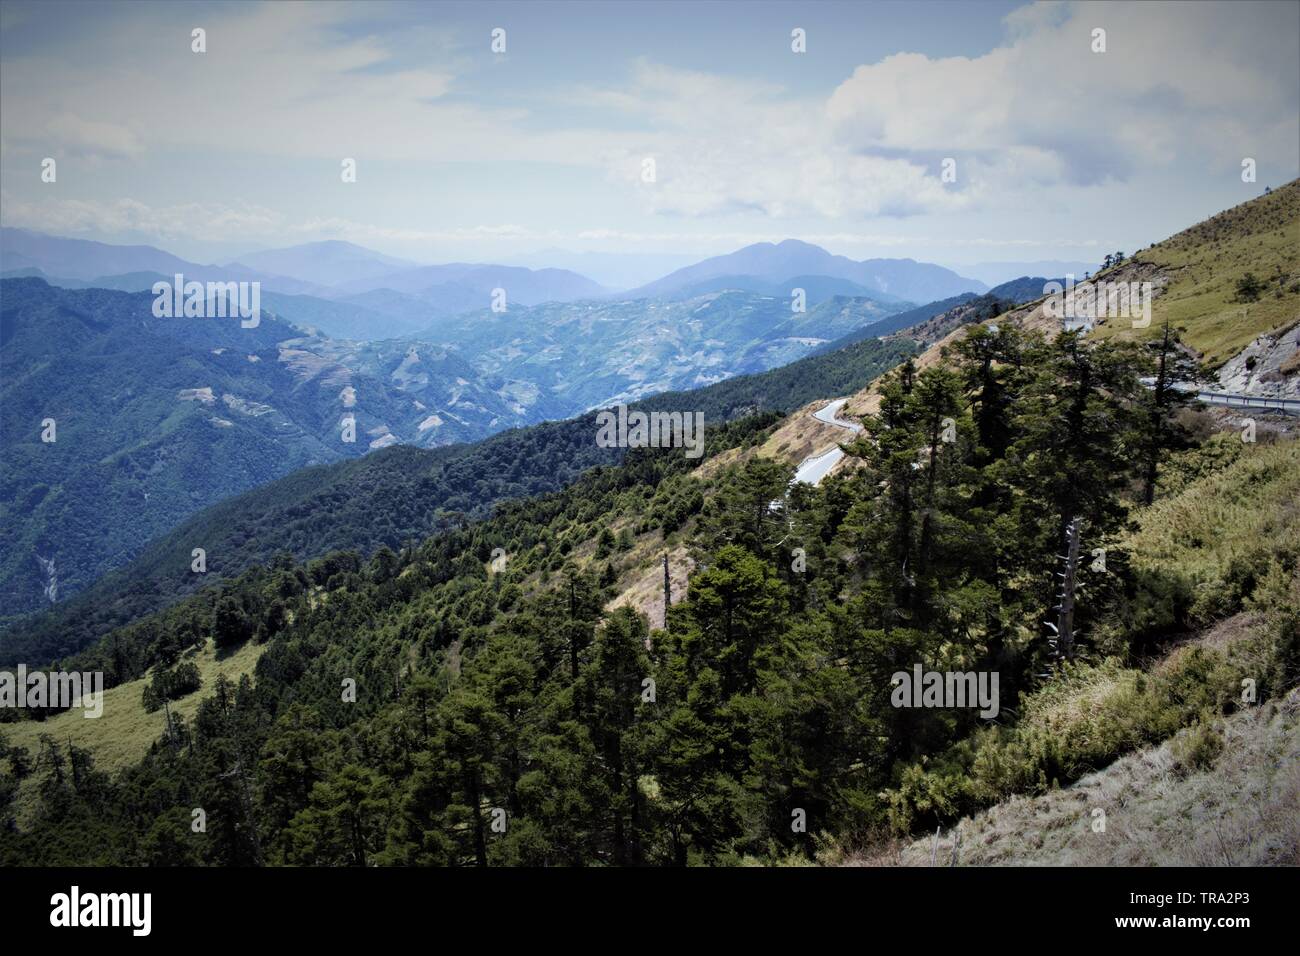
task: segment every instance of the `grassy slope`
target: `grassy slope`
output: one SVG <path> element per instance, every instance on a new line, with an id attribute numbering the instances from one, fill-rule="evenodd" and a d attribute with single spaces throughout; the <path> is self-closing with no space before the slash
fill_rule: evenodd
<path id="1" fill-rule="evenodd" d="M 1151 327 L 1135 331 L 1128 322 L 1112 322 L 1098 328 L 1098 336 L 1148 339 L 1156 337 L 1165 319 L 1187 331 L 1183 339 L 1216 368 L 1260 335 L 1288 327 L 1300 319 L 1300 181 L 1294 181 L 1270 193 L 1233 207 L 1135 255 L 1136 260 L 1158 266 L 1170 279 L 1167 289 L 1154 302 Z M 1256 302 L 1237 302 L 1236 283 L 1249 271 L 1266 284 L 1266 290 Z M 1100 275 L 1106 278 L 1121 278 L 1126 266 Z"/>
<path id="2" fill-rule="evenodd" d="M 1222 576 L 1234 559 L 1256 552 L 1263 546 L 1289 543 L 1300 550 L 1300 441 L 1294 440 L 1267 445 L 1245 445 L 1236 461 L 1226 468 L 1195 481 L 1178 494 L 1158 500 L 1142 515 L 1140 528 L 1126 544 L 1138 566 L 1161 567 L 1198 581 Z"/>
<path id="3" fill-rule="evenodd" d="M 1183 756 L 1197 728 L 1179 730 L 1171 739 L 1128 753 L 1067 787 L 1042 794 L 1013 796 L 941 834 L 937 854 L 931 838 L 896 843 L 844 860 L 829 854 L 826 861 L 863 865 L 929 865 L 933 853 L 939 866 L 952 861 L 954 834 L 959 834 L 956 860 L 959 865 L 1254 865 L 1300 862 L 1300 688 L 1294 688 L 1283 698 L 1232 714 L 1213 724 L 1225 746 L 1209 766 L 1190 766 Z M 1300 547 L 1300 440 L 1245 448 L 1229 465 L 1195 479 L 1142 513 L 1137 531 L 1124 543 L 1137 566 L 1181 574 L 1207 588 L 1222 580 L 1234 559 L 1264 550 Z M 1191 656 L 1203 653 L 1213 660 L 1250 661 L 1255 653 L 1250 643 L 1268 631 L 1267 615 L 1249 611 L 1227 618 L 1153 663 L 1146 671 L 1112 665 L 1089 668 L 1043 689 L 1025 703 L 1021 724 L 1038 728 L 1046 737 L 1069 742 L 1074 753 L 1106 753 L 1144 735 L 1137 727 L 1123 726 L 1136 712 L 1131 703 L 1159 676 L 1200 673 Z M 1106 811 L 1106 833 L 1092 831 L 1094 807 Z M 1289 593 L 1300 594 L 1300 579 Z"/>
<path id="4" fill-rule="evenodd" d="M 112 773 L 139 762 L 165 731 L 164 710 L 148 713 L 143 706 L 142 693 L 152 676 L 152 670 L 145 677 L 104 691 L 103 715 L 93 720 L 76 711 L 67 711 L 42 722 L 28 721 L 0 724 L 0 732 L 10 744 L 24 748 L 34 760 L 40 752 L 40 736 L 48 734 L 63 744 L 70 742 L 91 752 L 97 769 Z M 191 720 L 197 712 L 200 702 L 211 694 L 211 688 L 221 673 L 236 684 L 242 675 L 251 674 L 265 647 L 250 641 L 231 654 L 218 658 L 210 642 L 192 657 L 201 674 L 202 686 L 196 691 L 170 704 L 171 714 Z M 35 806 L 35 791 L 40 773 L 32 773 L 21 783 L 17 798 L 17 816 L 20 826 Z"/>
<path id="5" fill-rule="evenodd" d="M 1218 725 L 1224 741 L 1223 751 L 1208 767 L 1189 767 L 1180 752 L 1194 730 L 1185 730 L 1168 742 L 1127 756 L 1069 788 L 1034 797 L 1016 797 L 941 834 L 936 847 L 933 837 L 908 843 L 865 862 L 915 866 L 951 864 L 955 834 L 957 865 L 1187 866 L 1297 865 L 1300 861 L 1300 688 L 1283 698 L 1227 717 Z M 1105 832 L 1094 830 L 1097 808 L 1105 813 Z"/>

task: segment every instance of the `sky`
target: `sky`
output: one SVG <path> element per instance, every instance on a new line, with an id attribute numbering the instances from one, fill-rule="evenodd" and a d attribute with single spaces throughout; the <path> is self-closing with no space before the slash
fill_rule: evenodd
<path id="1" fill-rule="evenodd" d="M 799 238 L 852 258 L 905 257 L 951 265 L 1010 260 L 1099 260 L 1107 251 L 1134 250 L 1300 175 L 1300 2 L 1086 3 L 939 2 L 877 3 L 385 3 L 4 3 L 0 7 L 0 224 L 83 238 L 157 245 L 190 259 L 219 262 L 245 251 L 340 238 L 415 261 L 533 261 L 554 251 L 672 257 L 715 255 L 755 242 Z M 343 160 L 356 160 L 356 182 L 342 182 Z M 46 157 L 56 159 L 56 182 L 40 178 Z M 206 31 L 206 53 L 192 50 L 195 28 Z M 1255 160 L 1256 182 L 1241 181 L 1246 158 Z M 805 53 L 792 50 L 795 30 L 804 31 Z M 497 29 L 504 30 L 505 52 L 491 49 Z"/>

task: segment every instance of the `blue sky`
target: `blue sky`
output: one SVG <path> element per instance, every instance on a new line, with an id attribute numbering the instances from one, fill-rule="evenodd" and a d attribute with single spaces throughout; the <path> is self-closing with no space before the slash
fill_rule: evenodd
<path id="1" fill-rule="evenodd" d="M 0 14 L 0 222 L 110 242 L 146 242 L 209 261 L 253 249 L 338 237 L 419 261 L 516 260 L 545 249 L 708 255 L 756 241 L 798 237 L 846 255 L 909 257 L 955 265 L 993 260 L 1094 260 L 1115 249 L 1133 250 L 1300 174 L 1300 2 L 1086 4 L 948 3 L 607 3 L 27 4 L 6 1 Z M 343 157 L 357 159 L 357 182 L 344 184 L 339 175 Z M 42 158 L 58 160 L 57 183 L 40 182 Z M 1241 182 L 1242 158 L 1256 159 L 1258 183 Z M 207 31 L 207 53 L 190 52 L 194 27 Z M 491 52 L 491 30 L 506 29 L 506 53 Z M 807 53 L 790 51 L 794 28 L 806 30 Z M 1092 29 L 1106 29 L 1107 52 L 1092 52 Z M 956 160 L 956 182 L 941 182 L 941 162 Z M 645 158 L 655 159 L 655 183 L 640 179 Z"/>

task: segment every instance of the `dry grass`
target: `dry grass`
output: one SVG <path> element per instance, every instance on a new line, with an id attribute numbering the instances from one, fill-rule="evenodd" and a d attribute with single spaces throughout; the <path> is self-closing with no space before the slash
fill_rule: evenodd
<path id="1" fill-rule="evenodd" d="M 954 836 L 959 833 L 956 865 L 1154 866 L 1289 865 L 1300 863 L 1300 688 L 1283 699 L 1229 716 L 1216 725 L 1224 740 L 1223 753 L 1206 769 L 1190 771 L 1177 755 L 1181 744 L 1196 728 L 1185 730 L 1165 744 L 1132 754 L 1062 790 L 1040 797 L 1015 797 L 940 834 L 936 851 L 934 838 L 885 845 L 847 861 L 852 865 L 930 865 L 950 865 Z"/>
<path id="2" fill-rule="evenodd" d="M 662 627 L 664 616 L 662 553 L 662 539 L 659 538 L 660 546 L 652 556 L 647 550 L 635 567 L 619 580 L 620 594 L 607 605 L 608 610 L 628 605 L 648 618 L 651 627 Z M 685 545 L 678 545 L 669 550 L 669 573 L 673 602 L 681 600 L 686 594 L 689 575 L 694 570 L 694 564 Z"/>
<path id="3" fill-rule="evenodd" d="M 1154 301 L 1150 328 L 1135 331 L 1129 323 L 1110 323 L 1097 329 L 1097 336 L 1148 339 L 1158 336 L 1166 318 L 1174 326 L 1185 328 L 1184 342 L 1200 351 L 1212 368 L 1222 364 L 1259 336 L 1292 325 L 1300 314 L 1300 180 L 1223 212 L 1135 255 L 1143 262 L 1157 266 L 1170 280 L 1163 294 Z M 1249 271 L 1265 283 L 1265 291 L 1256 302 L 1237 302 L 1236 284 Z"/>
<path id="4" fill-rule="evenodd" d="M 1254 445 L 1233 464 L 1192 483 L 1178 495 L 1158 501 L 1141 516 L 1140 529 L 1127 542 L 1136 566 L 1164 568 L 1200 581 L 1220 577 L 1235 558 L 1257 552 L 1262 548 L 1300 547 L 1300 441 L 1282 441 L 1269 445 Z"/>
<path id="5" fill-rule="evenodd" d="M 103 715 L 95 719 L 86 718 L 80 711 L 67 711 L 42 722 L 24 721 L 0 725 L 0 730 L 11 745 L 22 747 L 34 759 L 39 752 L 41 736 L 48 734 L 63 746 L 70 742 L 92 754 L 97 769 L 113 773 L 139 762 L 165 731 L 165 716 L 162 710 L 151 713 L 145 712 L 141 694 L 153 675 L 151 671 L 143 677 L 104 691 Z M 192 657 L 199 669 L 203 684 L 199 690 L 170 704 L 171 712 L 190 721 L 197 712 L 201 700 L 208 696 L 218 676 L 223 674 L 233 682 L 252 672 L 265 647 L 250 641 L 228 656 L 218 658 L 210 641 Z M 35 796 L 39 773 L 28 776 L 20 785 L 16 801 L 19 825 L 35 810 Z"/>

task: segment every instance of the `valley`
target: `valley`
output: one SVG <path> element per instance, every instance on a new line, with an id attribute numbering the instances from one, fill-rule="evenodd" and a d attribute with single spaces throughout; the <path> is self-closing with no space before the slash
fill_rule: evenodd
<path id="1" fill-rule="evenodd" d="M 36 513 L 22 526 L 8 524 L 0 581 L 7 617 L 36 610 L 53 595 L 72 596 L 96 578 L 133 558 L 147 541 L 209 504 L 300 468 L 351 458 L 398 443 L 430 448 L 474 441 L 511 428 L 571 417 L 593 408 L 712 383 L 790 363 L 830 340 L 890 314 L 893 308 L 867 299 L 835 299 L 792 319 L 787 301 L 740 292 L 713 294 L 679 303 L 627 302 L 516 307 L 501 316 L 486 310 L 428 331 L 428 338 L 343 341 L 297 329 L 272 311 L 258 328 L 228 328 L 218 320 L 157 316 L 151 295 L 89 289 L 64 291 L 37 279 L 0 279 L 0 335 L 7 367 L 27 371 L 4 376 L 4 434 L 13 437 L 0 478 L 0 514 Z M 41 444 L 32 429 L 49 416 L 61 423 L 63 447 Z M 74 490 L 94 484 L 110 490 L 94 507 Z M 50 591 L 43 561 L 60 566 L 60 591 Z M 128 531 L 104 534 L 109 519 Z M 143 365 L 133 360 L 137 349 L 149 355 Z"/>
<path id="2" fill-rule="evenodd" d="M 1005 937 L 1107 946 L 1137 930 L 1172 929 L 1255 947 L 1292 927 L 1286 869 L 1300 854 L 1300 0 L 1069 0 L 660 3 L 653 0 L 353 0 L 172 4 L 130 0 L 0 0 L 0 885 L 6 940 L 149 938 L 175 949 L 216 906 L 232 940 L 289 928 L 298 946 L 373 946 L 377 928 L 452 899 L 449 926 L 514 930 L 535 947 L 562 915 L 625 935 L 635 881 L 730 884 L 761 914 L 786 914 L 816 879 L 823 911 L 925 928 L 932 949 Z M 670 910 L 743 946 L 774 921 L 719 911 L 720 891 L 677 893 Z"/>
<path id="3" fill-rule="evenodd" d="M 1266 396 L 1245 383 L 1259 429 L 1244 443 L 1237 410 L 1198 405 L 1188 393 L 1159 415 L 1147 379 L 1155 359 L 1147 330 L 1064 332 L 1038 298 L 1016 303 L 992 297 L 925 311 L 912 326 L 690 391 L 643 397 L 641 408 L 702 412 L 711 426 L 698 462 L 673 449 L 599 449 L 594 414 L 507 432 L 476 445 L 389 449 L 294 474 L 212 507 L 53 615 L 28 621 L 4 638 L 25 660 L 55 651 L 62 666 L 103 670 L 134 730 L 124 750 L 60 724 L 66 749 L 32 725 L 0 730 L 13 767 L 29 767 L 8 800 L 14 827 L 0 851 L 82 862 L 460 865 L 833 863 L 927 865 L 935 829 L 954 863 L 1212 861 L 1213 843 L 1159 838 L 1165 813 L 1200 806 L 1231 779 L 1258 795 L 1259 819 L 1226 821 L 1261 850 L 1228 861 L 1286 862 L 1293 783 L 1259 769 L 1285 750 L 1296 681 L 1296 421 L 1259 409 Z M 196 784 L 219 814 L 245 815 L 219 783 L 234 753 L 252 767 L 258 846 L 236 829 L 182 845 L 168 838 L 169 817 L 138 805 L 135 786 L 175 795 Z M 1105 551 L 1105 573 L 1088 572 L 1075 614 L 1084 647 L 1073 660 L 1054 658 L 1037 622 L 1049 617 L 1060 521 L 1084 514 L 1088 547 Z M 891 708 L 889 675 L 922 661 L 930 671 L 1000 676 L 996 721 L 961 709 Z M 427 359 L 407 343 L 326 345 L 297 342 L 288 373 L 339 394 L 334 369 L 393 361 L 415 388 Z M 562 313 L 544 306 L 552 327 L 527 339 L 531 354 L 599 335 L 618 303 Z M 170 718 L 125 703 L 192 658 L 204 685 L 179 697 Z M 57 759 L 82 761 L 83 787 L 55 805 L 32 784 Z M 763 305 L 705 299 L 712 325 L 751 337 Z M 196 590 L 180 573 L 194 540 L 212 540 L 213 581 Z M 1281 319 L 1240 341 L 1289 341 L 1298 302 L 1282 283 Z M 93 852 L 47 840 L 93 805 Z M 216 389 L 194 392 L 186 404 L 260 418 Z M 1165 282 L 1153 311 L 1189 302 L 1184 272 Z M 1144 463 L 1130 449 L 1156 450 L 1154 504 L 1143 504 Z M 513 822 L 503 835 L 476 840 L 493 805 Z M 1252 207 L 1266 217 L 1300 190 L 1294 182 Z M 463 345 L 495 338 L 468 319 L 451 329 Z M 1137 801 L 1130 778 L 1156 773 L 1162 789 Z M 807 813 L 817 842 L 787 827 L 791 807 Z M 1285 356 L 1263 391 L 1291 394 Z M 1231 356 L 1218 367 L 1220 387 L 1243 387 Z M 349 811 L 362 837 L 347 841 L 337 821 Z M 1193 319 L 1185 340 L 1218 341 Z M 1098 807 L 1116 838 L 1094 839 Z M 639 697 L 647 674 L 656 686 L 653 703 Z M 1115 839 L 1141 830 L 1144 850 Z M 246 661 L 226 674 L 209 661 Z M 495 362 L 514 362 L 497 337 Z M 1063 399 L 1080 417 L 1054 414 Z"/>

